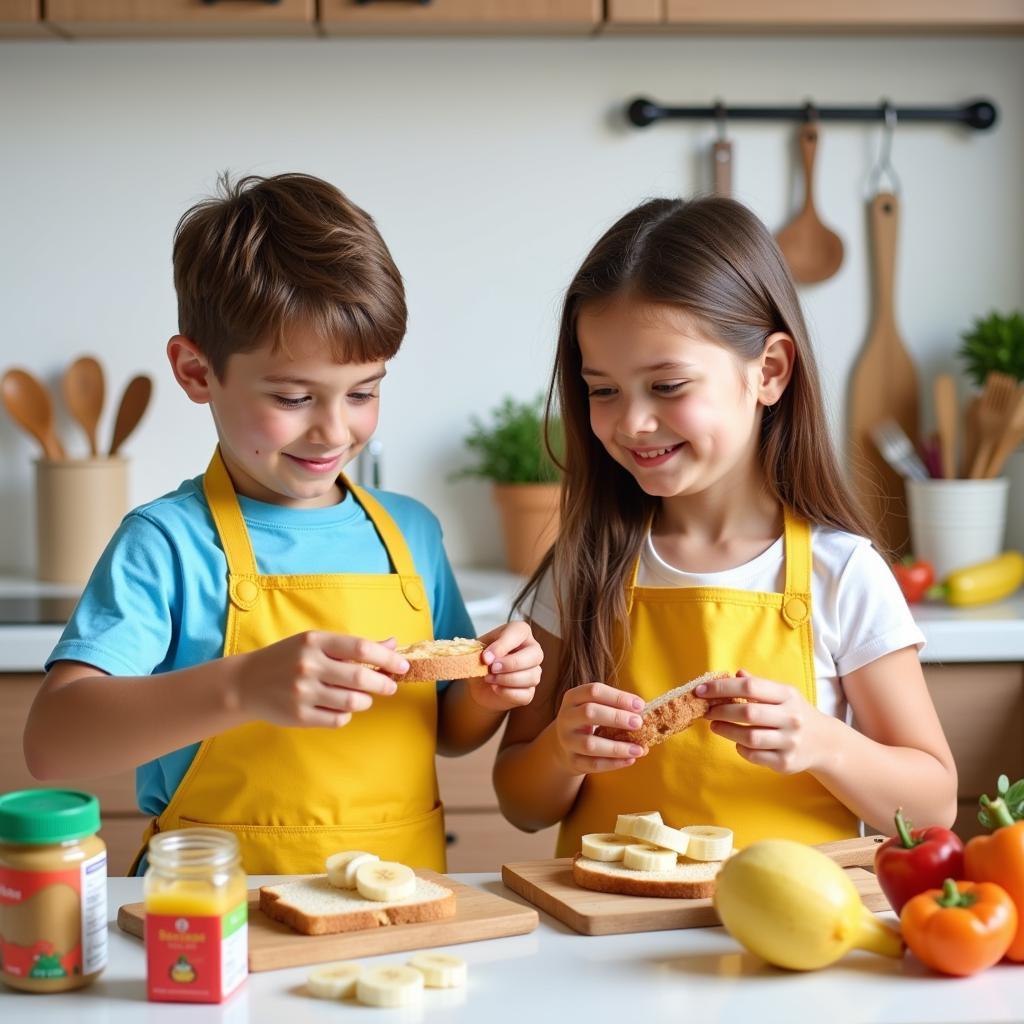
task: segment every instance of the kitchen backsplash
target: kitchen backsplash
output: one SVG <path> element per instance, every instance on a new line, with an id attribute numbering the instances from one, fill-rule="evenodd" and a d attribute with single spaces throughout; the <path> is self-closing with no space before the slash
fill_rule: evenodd
<path id="1" fill-rule="evenodd" d="M 214 186 L 217 171 L 266 174 L 299 169 L 330 178 L 375 216 L 407 281 L 410 334 L 385 383 L 380 438 L 383 485 L 419 496 L 440 516 L 454 562 L 497 564 L 502 553 L 488 486 L 447 478 L 464 460 L 462 441 L 471 414 L 485 412 L 506 392 L 529 397 L 546 384 L 562 291 L 588 247 L 615 216 L 646 196 L 708 191 L 714 125 L 682 122 L 631 129 L 619 114 L 626 99 L 646 94 L 668 103 L 867 103 L 950 104 L 986 95 L 1000 107 L 1000 122 L 993 132 L 969 133 L 947 126 L 898 126 L 892 156 L 902 184 L 897 264 L 898 321 L 923 378 L 958 367 L 952 355 L 974 315 L 1023 305 L 1024 255 L 1024 38 L 681 38 L 632 39 L 0 43 L 0 207 L 3 302 L 0 306 L 0 364 L 23 363 L 52 384 L 72 356 L 94 351 L 107 365 L 112 396 L 138 371 L 155 377 L 154 399 L 143 425 L 127 445 L 133 504 L 155 496 L 203 469 L 215 437 L 206 410 L 190 406 L 168 375 L 163 349 L 176 321 L 169 247 L 177 216 Z M 838 433 L 849 372 L 867 332 L 870 303 L 865 204 L 866 180 L 880 142 L 877 126 L 823 124 L 816 169 L 816 205 L 846 245 L 837 276 L 801 289 Z M 730 124 L 734 151 L 733 190 L 775 230 L 791 218 L 799 194 L 791 124 Z M 5 418 L 0 421 L 0 568 L 29 573 L 33 561 L 30 444 Z M 101 429 L 109 437 L 113 415 L 110 401 Z M 77 435 L 66 417 L 60 424 L 68 439 Z"/>

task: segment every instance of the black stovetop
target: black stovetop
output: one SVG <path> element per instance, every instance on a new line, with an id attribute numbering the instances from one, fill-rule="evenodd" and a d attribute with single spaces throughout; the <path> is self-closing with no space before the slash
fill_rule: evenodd
<path id="1" fill-rule="evenodd" d="M 0 625 L 42 625 L 53 624 L 63 626 L 68 620 L 77 602 L 77 598 L 68 596 L 1 596 L 0 601 Z"/>

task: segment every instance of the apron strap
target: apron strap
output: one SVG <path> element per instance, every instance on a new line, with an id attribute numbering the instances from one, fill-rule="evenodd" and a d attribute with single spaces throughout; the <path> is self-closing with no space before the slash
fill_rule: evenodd
<path id="1" fill-rule="evenodd" d="M 229 574 L 233 577 L 255 577 L 257 573 L 256 560 L 234 488 L 218 447 L 213 456 L 204 477 L 203 486 L 205 496 L 226 556 Z"/>
<path id="2" fill-rule="evenodd" d="M 427 597 L 406 540 L 395 522 L 378 500 L 362 487 L 353 484 L 343 475 L 340 479 L 371 520 L 385 547 L 395 572 L 399 577 L 404 597 L 413 609 L 420 610 L 427 606 Z"/>
<path id="3" fill-rule="evenodd" d="M 786 507 L 784 511 L 784 526 L 785 588 L 783 599 L 782 616 L 789 626 L 796 628 L 805 624 L 811 615 L 811 575 L 812 553 L 810 524 Z"/>

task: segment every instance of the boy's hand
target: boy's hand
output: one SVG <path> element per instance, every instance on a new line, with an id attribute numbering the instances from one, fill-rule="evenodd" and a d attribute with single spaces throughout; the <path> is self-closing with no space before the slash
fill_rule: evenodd
<path id="1" fill-rule="evenodd" d="M 827 742 L 818 726 L 823 720 L 822 713 L 810 705 L 794 687 L 753 675 L 740 668 L 735 676 L 712 681 L 697 688 L 697 695 L 704 698 L 744 697 L 748 703 L 725 703 L 712 706 L 705 715 L 713 733 L 736 743 L 738 754 L 748 761 L 783 774 L 791 774 L 816 768 L 826 752 L 822 745 Z"/>
<path id="2" fill-rule="evenodd" d="M 408 670 L 408 660 L 394 653 L 395 639 L 379 643 L 367 639 L 321 631 L 306 631 L 244 656 L 239 690 L 243 707 L 251 711 L 252 717 L 278 725 L 334 728 L 348 724 L 354 712 L 364 711 L 371 707 L 374 694 L 388 696 L 396 692 L 397 683 L 384 672 L 402 674 Z"/>
<path id="3" fill-rule="evenodd" d="M 481 656 L 490 669 L 488 676 L 467 679 L 471 696 L 478 705 L 491 711 L 504 711 L 530 704 L 540 680 L 543 651 L 535 639 L 529 626 L 524 621 L 514 621 L 502 625 L 478 638 L 486 646 Z"/>
<path id="4" fill-rule="evenodd" d="M 608 739 L 594 735 L 596 728 L 603 726 L 632 731 L 642 725 L 641 713 L 646 703 L 636 695 L 602 683 L 595 682 L 572 687 L 564 696 L 555 721 L 555 729 L 562 767 L 572 774 L 585 774 L 614 770 L 632 765 L 636 759 L 646 753 L 645 748 L 636 744 Z"/>

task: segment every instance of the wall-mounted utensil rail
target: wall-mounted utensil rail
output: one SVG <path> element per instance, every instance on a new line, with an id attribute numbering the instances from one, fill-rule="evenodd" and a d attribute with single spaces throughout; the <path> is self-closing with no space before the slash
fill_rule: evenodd
<path id="1" fill-rule="evenodd" d="M 740 120 L 767 120 L 804 122 L 808 120 L 862 122 L 885 122 L 887 108 L 900 124 L 920 122 L 957 124 L 977 130 L 988 130 L 996 123 L 998 112 L 994 103 L 987 99 L 977 99 L 959 106 L 945 107 L 938 106 L 906 107 L 883 102 L 876 106 L 820 106 L 810 103 L 799 106 L 728 106 L 721 102 L 706 107 L 680 107 L 664 106 L 648 98 L 635 98 L 626 107 L 627 118 L 634 125 L 643 127 L 664 119 L 727 120 L 733 122 Z"/>

